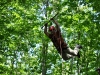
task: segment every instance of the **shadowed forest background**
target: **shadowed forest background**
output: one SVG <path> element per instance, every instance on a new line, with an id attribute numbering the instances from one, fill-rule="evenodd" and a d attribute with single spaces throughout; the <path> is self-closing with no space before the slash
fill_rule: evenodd
<path id="1" fill-rule="evenodd" d="M 0 0 L 0 75 L 98 75 L 96 71 L 95 70 L 100 67 L 100 0 Z M 41 28 L 45 23 L 49 21 L 50 18 L 54 16 L 54 15 L 59 12 L 59 13 L 55 18 L 58 22 L 60 25 L 60 29 L 61 27 L 62 34 L 69 46 L 73 49 L 76 44 L 80 44 L 84 47 L 83 48 L 80 52 L 81 57 L 78 59 L 77 57 L 66 61 L 62 60 L 61 56 L 60 56 L 50 40 L 44 33 L 42 28 L 41 30 Z M 51 22 L 49 25 L 50 26 Z"/>

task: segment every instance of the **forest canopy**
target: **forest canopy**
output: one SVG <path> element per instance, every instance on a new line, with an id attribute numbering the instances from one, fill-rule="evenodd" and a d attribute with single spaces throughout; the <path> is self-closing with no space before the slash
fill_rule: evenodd
<path id="1" fill-rule="evenodd" d="M 1 0 L 0 3 L 0 75 L 98 75 L 96 71 L 96 69 L 100 67 L 100 16 L 100 0 Z M 43 29 L 40 28 L 45 24 L 45 23 L 49 21 L 49 19 L 55 15 L 57 13 L 59 13 L 55 18 L 58 22 L 60 26 L 62 34 L 68 44 L 72 49 L 76 44 L 80 44 L 84 47 L 83 48 L 80 52 L 81 57 L 79 58 L 73 58 L 67 61 L 64 61 L 58 53 L 56 49 L 53 45 L 51 41 L 44 33 Z M 49 23 L 50 27 L 51 23 Z"/>

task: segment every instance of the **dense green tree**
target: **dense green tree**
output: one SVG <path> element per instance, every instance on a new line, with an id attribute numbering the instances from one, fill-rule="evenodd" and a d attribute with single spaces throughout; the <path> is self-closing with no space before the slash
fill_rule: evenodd
<path id="1" fill-rule="evenodd" d="M 0 75 L 51 75 L 97 75 L 96 68 L 100 67 L 100 33 L 100 8 L 100 1 L 98 0 L 48 0 L 4 0 L 0 1 Z M 41 28 L 45 23 L 49 21 L 49 19 L 55 15 L 57 13 L 59 13 L 55 18 L 59 23 L 61 27 L 62 33 L 63 36 L 68 44 L 73 48 L 75 44 L 81 44 L 84 48 L 80 51 L 81 57 L 80 59 L 76 58 L 73 58 L 67 61 L 62 60 L 56 49 L 53 45 L 51 41 L 45 35 L 42 28 Z"/>

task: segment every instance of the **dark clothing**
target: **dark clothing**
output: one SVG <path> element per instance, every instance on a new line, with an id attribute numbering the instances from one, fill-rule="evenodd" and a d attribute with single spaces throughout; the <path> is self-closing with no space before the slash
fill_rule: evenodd
<path id="1" fill-rule="evenodd" d="M 62 37 L 60 32 L 58 31 L 54 32 L 53 34 L 49 34 L 49 37 L 58 51 L 60 54 L 62 49 L 62 52 L 64 48 L 65 50 L 67 48 L 67 44 L 66 44 L 64 39 Z"/>

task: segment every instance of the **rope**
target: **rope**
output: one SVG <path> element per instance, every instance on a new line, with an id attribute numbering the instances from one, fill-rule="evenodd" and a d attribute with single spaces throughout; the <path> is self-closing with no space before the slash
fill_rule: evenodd
<path id="1" fill-rule="evenodd" d="M 61 54 L 62 57 L 62 51 L 61 42 L 62 44 L 61 40 L 60 38 L 60 46 Z M 59 39 L 60 37 L 60 36 L 59 34 Z"/>
<path id="2" fill-rule="evenodd" d="M 50 22 L 51 20 L 51 19 L 50 17 L 49 21 L 44 24 L 41 28 L 42 30 L 45 25 L 46 24 Z M 58 15 L 58 11 L 55 15 L 55 16 L 52 17 L 53 18 L 57 16 Z"/>

